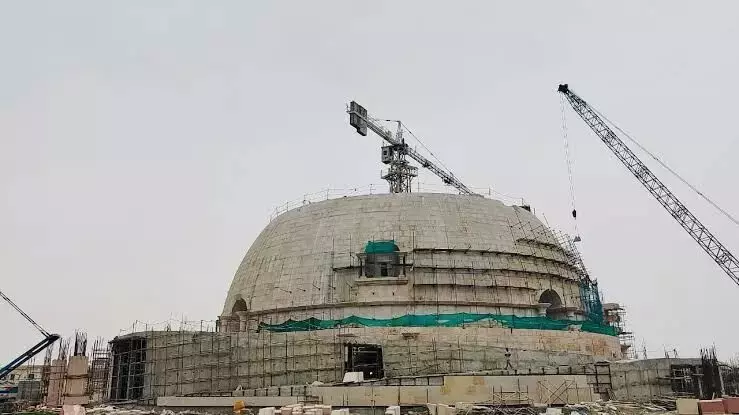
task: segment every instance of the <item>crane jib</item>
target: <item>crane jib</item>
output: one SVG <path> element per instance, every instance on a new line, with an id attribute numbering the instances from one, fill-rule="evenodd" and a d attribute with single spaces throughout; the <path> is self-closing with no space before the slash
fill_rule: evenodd
<path id="1" fill-rule="evenodd" d="M 598 114 L 595 110 L 569 88 L 568 84 L 560 84 L 557 91 L 565 96 L 573 109 L 636 178 L 657 200 L 714 261 L 735 283 L 739 286 L 739 261 L 687 208 L 651 171 L 614 132 Z"/>
<path id="2" fill-rule="evenodd" d="M 409 146 L 405 142 L 394 137 L 392 133 L 377 123 L 375 119 L 369 117 L 367 110 L 355 101 L 350 101 L 347 112 L 350 117 L 350 125 L 355 128 L 360 135 L 366 136 L 368 129 L 372 131 L 393 146 L 397 146 L 398 150 L 404 155 L 408 156 L 425 168 L 429 170 L 440 178 L 442 182 L 455 188 L 462 194 L 476 196 L 482 196 L 475 193 L 453 175 L 453 174 L 438 166 Z"/>

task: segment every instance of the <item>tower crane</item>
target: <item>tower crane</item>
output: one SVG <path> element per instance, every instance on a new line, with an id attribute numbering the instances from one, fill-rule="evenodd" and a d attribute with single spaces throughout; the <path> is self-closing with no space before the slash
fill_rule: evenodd
<path id="1" fill-rule="evenodd" d="M 654 174 L 626 145 L 608 126 L 594 108 L 570 89 L 567 84 L 560 84 L 558 90 L 568 101 L 574 110 L 627 168 L 714 261 L 735 283 L 739 286 L 739 261 L 687 208 Z"/>
<path id="2" fill-rule="evenodd" d="M 44 339 L 6 365 L 0 368 L 0 380 L 8 374 L 17 368 L 51 345 L 61 337 L 57 334 L 51 334 L 45 330 L 0 290 L 0 296 L 7 302 L 38 330 L 44 337 Z"/>
<path id="3" fill-rule="evenodd" d="M 435 164 L 406 144 L 402 134 L 402 123 L 398 120 L 398 130 L 395 135 L 380 125 L 377 119 L 369 117 L 366 109 L 354 101 L 349 104 L 348 112 L 350 116 L 350 123 L 360 135 L 366 136 L 368 128 L 390 144 L 382 147 L 382 163 L 389 165 L 388 171 L 382 173 L 382 178 L 388 181 L 391 193 L 411 193 L 411 180 L 417 176 L 418 169 L 407 162 L 406 155 L 436 175 L 446 184 L 456 188 L 461 194 L 478 196 L 450 172 Z"/>

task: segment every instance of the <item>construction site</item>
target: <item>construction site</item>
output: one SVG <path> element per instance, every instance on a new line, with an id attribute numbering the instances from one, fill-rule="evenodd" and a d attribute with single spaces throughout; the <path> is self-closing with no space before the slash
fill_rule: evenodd
<path id="1" fill-rule="evenodd" d="M 541 412 L 558 406 L 588 412 L 582 403 L 604 400 L 646 402 L 686 415 L 739 412 L 739 367 L 720 361 L 711 347 L 692 358 L 680 358 L 676 354 L 650 359 L 636 347 L 621 304 L 602 301 L 602 290 L 578 249 L 580 238 L 554 229 L 537 218 L 536 207 L 525 203 L 508 204 L 472 190 L 448 170 L 405 143 L 403 124 L 393 132 L 354 101 L 348 107 L 349 123 L 362 137 L 371 132 L 383 139 L 381 156 L 388 192 L 367 189 L 341 194 L 319 193 L 279 207 L 248 250 L 234 276 L 220 312 L 210 320 L 170 322 L 153 325 L 137 323 L 113 339 L 96 339 L 91 346 L 81 331 L 71 340 L 46 332 L 7 297 L 2 296 L 40 330 L 45 339 L 3 369 L 0 378 L 16 382 L 6 393 L 7 402 L 48 407 L 107 405 L 219 412 L 244 411 L 290 415 L 342 408 L 361 414 L 421 407 L 435 415 L 474 410 Z M 601 116 L 565 85 L 559 85 L 559 93 L 636 178 L 732 280 L 739 285 L 739 262 L 630 150 Z M 413 184 L 420 167 L 433 172 L 449 190 L 425 193 Z M 707 411 L 718 399 L 723 412 Z"/>

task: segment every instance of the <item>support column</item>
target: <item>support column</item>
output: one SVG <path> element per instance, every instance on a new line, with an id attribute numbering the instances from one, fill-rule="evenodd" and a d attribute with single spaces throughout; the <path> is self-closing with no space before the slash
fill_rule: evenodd
<path id="1" fill-rule="evenodd" d="M 543 317 L 547 317 L 546 316 L 547 309 L 551 306 L 551 303 L 538 303 L 537 306 L 539 316 Z"/>
<path id="2" fill-rule="evenodd" d="M 243 332 L 247 331 L 248 313 L 248 311 L 238 311 L 234 313 L 238 316 L 238 331 Z"/>

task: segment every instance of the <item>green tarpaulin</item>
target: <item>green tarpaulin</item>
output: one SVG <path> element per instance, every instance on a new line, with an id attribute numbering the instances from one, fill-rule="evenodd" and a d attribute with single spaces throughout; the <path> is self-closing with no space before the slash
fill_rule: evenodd
<path id="1" fill-rule="evenodd" d="M 394 240 L 380 240 L 376 241 L 369 241 L 366 245 L 364 251 L 367 254 L 378 254 L 391 253 L 399 251 L 399 249 Z"/>
<path id="2" fill-rule="evenodd" d="M 298 321 L 294 320 L 288 320 L 280 324 L 260 324 L 260 329 L 276 332 L 290 332 L 329 329 L 349 326 L 368 327 L 454 327 L 491 320 L 495 321 L 508 328 L 523 329 L 558 330 L 567 330 L 572 325 L 580 326 L 582 331 L 617 336 L 616 328 L 610 326 L 596 323 L 590 321 L 558 320 L 542 317 L 519 317 L 512 315 L 480 314 L 466 313 L 454 313 L 452 314 L 424 315 L 406 315 L 389 319 L 380 319 L 352 316 L 335 320 L 324 320 L 313 318 Z"/>

